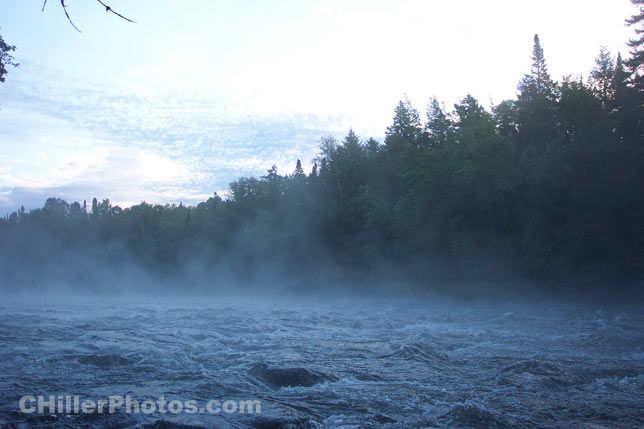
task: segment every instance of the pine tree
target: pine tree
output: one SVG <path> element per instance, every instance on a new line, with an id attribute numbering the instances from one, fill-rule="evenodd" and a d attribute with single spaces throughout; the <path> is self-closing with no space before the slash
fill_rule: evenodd
<path id="1" fill-rule="evenodd" d="M 412 106 L 410 101 L 406 98 L 399 102 L 394 111 L 393 124 L 387 128 L 386 137 L 397 136 L 412 142 L 416 142 L 422 130 L 419 112 Z"/>
<path id="2" fill-rule="evenodd" d="M 530 74 L 526 75 L 521 85 L 528 89 L 536 90 L 536 94 L 545 97 L 554 97 L 555 85 L 549 74 L 545 58 L 544 51 L 541 45 L 539 36 L 535 33 L 532 57 L 532 64 Z"/>
<path id="3" fill-rule="evenodd" d="M 325 156 L 320 160 L 320 170 L 319 175 L 322 176 L 328 174 L 328 162 Z"/>
<path id="4" fill-rule="evenodd" d="M 348 193 L 355 193 L 362 182 L 363 171 L 366 154 L 359 137 L 351 128 L 344 139 L 341 146 L 338 147 L 335 161 L 335 169 L 343 191 L 346 198 Z"/>
<path id="5" fill-rule="evenodd" d="M 618 53 L 616 61 L 612 84 L 615 90 L 615 97 L 617 98 L 625 89 L 627 85 L 628 75 L 627 71 L 626 71 L 624 62 L 622 58 L 621 53 Z"/>
<path id="6" fill-rule="evenodd" d="M 347 135 L 343 141 L 343 146 L 349 150 L 353 150 L 360 149 L 360 140 L 358 136 L 354 131 L 353 129 L 350 129 Z"/>
<path id="7" fill-rule="evenodd" d="M 472 95 L 468 94 L 462 101 L 454 106 L 457 119 L 456 124 L 457 128 L 462 128 L 468 125 L 474 124 L 480 121 L 489 119 L 489 115 L 485 110 Z"/>
<path id="8" fill-rule="evenodd" d="M 385 140 L 385 149 L 390 155 L 393 162 L 392 167 L 395 169 L 402 169 L 409 170 L 417 161 L 421 149 L 426 149 L 429 145 L 429 140 L 426 133 L 421 124 L 419 113 L 411 104 L 409 100 L 406 98 L 400 101 L 394 110 L 393 124 L 387 128 Z"/>
<path id="9" fill-rule="evenodd" d="M 616 131 L 620 139 L 627 139 L 634 137 L 641 136 L 644 125 L 642 118 L 641 95 L 638 95 L 637 89 L 629 85 L 629 73 L 619 53 L 616 62 L 613 84 L 615 89 L 614 101 L 612 105 L 612 114 L 616 123 Z"/>
<path id="10" fill-rule="evenodd" d="M 451 133 L 453 125 L 452 123 L 441 107 L 437 99 L 433 97 L 428 107 L 426 130 L 429 136 L 431 146 L 439 146 L 447 142 L 449 134 Z"/>
<path id="11" fill-rule="evenodd" d="M 591 72 L 589 78 L 589 83 L 601 101 L 604 108 L 607 108 L 614 96 L 615 89 L 614 85 L 615 67 L 610 52 L 605 47 L 601 47 L 600 51 L 595 61 L 595 67 Z"/>
<path id="12" fill-rule="evenodd" d="M 517 119 L 520 139 L 524 144 L 542 148 L 551 143 L 557 136 L 557 121 L 556 116 L 557 108 L 556 104 L 558 91 L 556 83 L 550 77 L 545 59 L 544 52 L 541 46 L 539 36 L 535 34 L 532 58 L 532 64 L 530 73 L 524 76 L 519 85 L 519 95 L 517 101 Z"/>
<path id="13" fill-rule="evenodd" d="M 92 201 L 91 215 L 94 217 L 98 216 L 99 214 L 98 201 L 96 197 L 94 197 Z"/>
<path id="14" fill-rule="evenodd" d="M 456 142 L 463 142 L 467 141 L 480 143 L 484 141 L 489 141 L 492 136 L 496 135 L 495 130 L 495 125 L 490 114 L 483 108 L 473 96 L 468 94 L 464 99 L 454 106 L 456 138 Z"/>
<path id="15" fill-rule="evenodd" d="M 378 141 L 377 142 L 374 138 L 370 138 L 365 142 L 365 147 L 366 151 L 369 156 L 374 156 L 378 153 L 380 149 L 380 145 Z"/>
<path id="16" fill-rule="evenodd" d="M 300 177 L 304 176 L 304 171 L 302 167 L 300 159 L 297 159 L 296 166 L 294 172 L 294 176 Z"/>
<path id="17" fill-rule="evenodd" d="M 634 83 L 640 92 L 644 91 L 644 0 L 631 0 L 632 4 L 638 8 L 638 13 L 626 20 L 627 24 L 635 28 L 635 38 L 629 40 L 628 45 L 631 49 L 630 53 L 631 56 L 625 63 L 630 73 Z"/>

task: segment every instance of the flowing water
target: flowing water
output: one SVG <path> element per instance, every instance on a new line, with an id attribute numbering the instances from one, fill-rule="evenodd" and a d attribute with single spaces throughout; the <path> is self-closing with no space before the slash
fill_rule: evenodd
<path id="1" fill-rule="evenodd" d="M 644 314 L 635 307 L 628 310 L 565 304 L 524 305 L 450 304 L 345 301 L 338 303 L 268 305 L 219 303 L 214 300 L 191 304 L 129 304 L 103 303 L 64 305 L 4 305 L 0 309 L 0 425 L 12 427 L 129 427 L 153 428 L 195 427 L 234 428 L 282 428 L 553 427 L 644 427 Z M 261 401 L 261 413 L 132 414 L 119 409 L 113 414 L 45 414 L 19 412 L 18 401 L 22 395 L 71 395 L 97 399 L 126 394 L 140 401 L 164 396 L 168 400 L 194 400 L 198 402 L 255 399 Z"/>

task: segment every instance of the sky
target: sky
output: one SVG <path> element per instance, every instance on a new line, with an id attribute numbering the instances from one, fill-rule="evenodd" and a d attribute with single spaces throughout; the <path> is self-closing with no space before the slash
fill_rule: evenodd
<path id="1" fill-rule="evenodd" d="M 74 201 L 109 198 L 116 205 L 127 206 L 141 202 L 196 204 L 217 192 L 225 195 L 229 182 L 246 175 L 260 176 L 275 163 L 280 173 L 291 173 L 298 158 L 308 170 L 324 135 L 342 138 L 351 127 L 362 137 L 382 140 L 397 102 L 407 96 L 422 113 L 434 95 L 449 108 L 470 92 L 486 107 L 515 96 L 518 81 L 529 70 L 533 36 L 538 32 L 553 77 L 588 75 L 601 45 L 626 55 L 625 43 L 632 35 L 623 20 L 635 12 L 629 0 L 387 0 L 192 0 L 188 1 L 108 0 L 113 9 L 137 21 L 133 25 L 105 11 L 97 1 L 66 0 L 69 13 L 80 33 L 69 24 L 58 1 L 50 0 L 42 13 L 42 0 L 0 0 L 0 35 L 17 48 L 15 56 L 22 66 L 10 70 L 5 83 L 0 85 L 0 215 L 24 206 L 28 209 L 40 207 L 49 196 Z"/>

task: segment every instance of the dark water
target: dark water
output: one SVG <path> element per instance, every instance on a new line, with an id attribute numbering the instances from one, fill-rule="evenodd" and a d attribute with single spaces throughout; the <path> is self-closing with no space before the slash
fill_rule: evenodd
<path id="1" fill-rule="evenodd" d="M 541 306 L 373 302 L 308 305 L 237 305 L 212 302 L 193 304 L 154 304 L 3 305 L 0 309 L 0 425 L 18 427 L 180 427 L 184 425 L 229 428 L 276 428 L 557 427 L 644 427 L 644 312 L 559 304 Z M 111 395 L 130 395 L 141 400 L 161 396 L 172 399 L 201 401 L 251 399 L 262 400 L 262 414 L 155 414 L 51 415 L 23 414 L 18 411 L 19 396 L 35 395 L 78 395 L 84 398 L 106 398 Z"/>

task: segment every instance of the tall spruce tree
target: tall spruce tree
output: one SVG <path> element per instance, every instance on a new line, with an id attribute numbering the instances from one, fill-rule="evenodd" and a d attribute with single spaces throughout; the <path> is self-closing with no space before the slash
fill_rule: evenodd
<path id="1" fill-rule="evenodd" d="M 555 93 L 555 85 L 549 74 L 544 52 L 538 34 L 535 34 L 533 41 L 532 62 L 530 74 L 526 75 L 520 85 L 526 89 L 533 90 L 537 94 L 543 97 L 554 97 Z"/>
<path id="2" fill-rule="evenodd" d="M 629 26 L 634 27 L 635 37 L 629 40 L 628 45 L 631 48 L 630 53 L 630 58 L 625 62 L 631 75 L 633 82 L 640 92 L 644 92 L 644 0 L 631 0 L 632 4 L 638 8 L 638 13 L 634 15 L 626 21 Z"/>
<path id="3" fill-rule="evenodd" d="M 520 140 L 526 145 L 531 145 L 537 148 L 543 148 L 552 142 L 557 136 L 556 106 L 558 90 L 557 86 L 550 76 L 545 58 L 544 52 L 538 35 L 535 35 L 532 56 L 532 66 L 529 74 L 525 75 L 518 86 L 519 92 L 517 103 L 517 118 Z"/>

